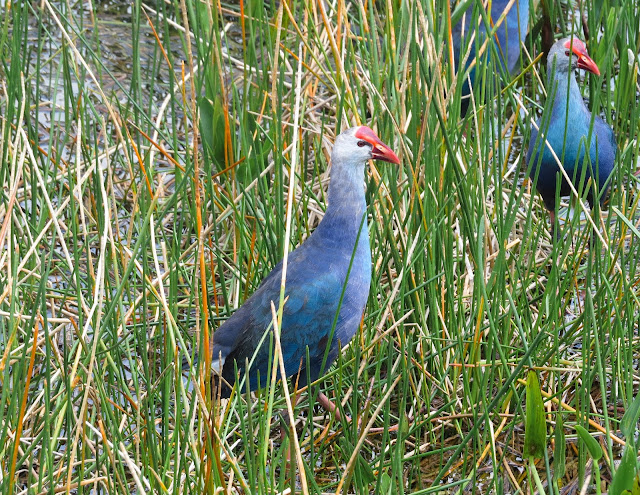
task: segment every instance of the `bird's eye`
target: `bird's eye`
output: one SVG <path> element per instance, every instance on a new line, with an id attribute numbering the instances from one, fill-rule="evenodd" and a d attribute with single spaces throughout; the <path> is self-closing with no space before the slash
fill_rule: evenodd
<path id="1" fill-rule="evenodd" d="M 359 147 L 363 147 L 367 145 L 368 143 L 365 141 L 361 140 L 357 142 L 357 144 Z"/>
<path id="2" fill-rule="evenodd" d="M 571 51 L 567 50 L 566 49 L 565 54 L 567 57 L 570 56 L 570 52 Z"/>

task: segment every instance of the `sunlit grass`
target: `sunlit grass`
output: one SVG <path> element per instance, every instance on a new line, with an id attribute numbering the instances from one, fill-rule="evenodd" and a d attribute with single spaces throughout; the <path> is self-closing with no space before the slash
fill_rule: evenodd
<path id="1" fill-rule="evenodd" d="M 41 3 L 7 3 L 0 24 L 0 485 L 1 493 L 215 493 L 215 487 L 230 487 L 230 493 L 501 493 L 534 491 L 523 458 L 526 370 L 538 370 L 547 414 L 548 450 L 536 467 L 549 493 L 559 460 L 554 455 L 555 423 L 561 414 L 566 440 L 566 473 L 558 485 L 581 488 L 593 473 L 585 445 L 576 439 L 575 424 L 587 427 L 602 445 L 601 478 L 608 483 L 625 441 L 619 422 L 638 391 L 639 241 L 637 178 L 639 7 L 632 2 L 583 2 L 591 35 L 588 47 L 604 76 L 584 80 L 585 96 L 615 129 L 619 151 L 607 208 L 596 221 L 605 243 L 578 214 L 564 223 L 566 242 L 551 245 L 546 212 L 526 176 L 524 157 L 532 120 L 540 114 L 546 77 L 537 36 L 528 41 L 516 84 L 507 86 L 490 66 L 473 110 L 459 120 L 459 83 L 448 66 L 448 10 L 445 2 L 274 2 L 134 4 L 106 20 L 101 9 L 45 1 Z M 360 332 L 318 386 L 340 405 L 341 420 L 314 406 L 317 388 L 303 393 L 294 411 L 299 448 L 286 463 L 290 440 L 280 441 L 281 411 L 287 407 L 282 383 L 252 396 L 239 389 L 230 401 L 216 401 L 203 368 L 181 377 L 182 361 L 195 345 L 201 350 L 216 328 L 252 293 L 288 247 L 295 248 L 318 224 L 326 207 L 330 146 L 341 129 L 361 123 L 369 124 L 402 158 L 402 166 L 371 164 L 366 180 L 374 270 L 370 297 Z M 583 29 L 574 11 L 555 4 L 559 33 Z M 290 236 L 285 236 L 287 197 L 294 182 Z M 399 423 L 399 433 L 369 431 Z"/>

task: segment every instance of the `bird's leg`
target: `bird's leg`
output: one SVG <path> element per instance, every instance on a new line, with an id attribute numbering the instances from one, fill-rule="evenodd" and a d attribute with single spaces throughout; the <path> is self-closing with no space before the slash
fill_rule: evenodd
<path id="1" fill-rule="evenodd" d="M 589 239 L 589 249 L 595 250 L 598 233 L 600 222 L 599 223 L 600 218 L 596 211 L 595 203 L 593 200 L 589 202 L 590 206 L 590 215 L 592 216 L 594 223 L 596 227 L 590 232 Z"/>
<path id="2" fill-rule="evenodd" d="M 337 407 L 323 392 L 319 392 L 317 400 L 320 405 L 326 410 L 330 413 L 334 413 L 338 421 L 342 420 L 341 419 L 341 415 Z M 383 433 L 384 431 L 393 432 L 397 432 L 399 429 L 399 424 L 395 424 L 387 428 L 382 427 L 372 428 L 368 430 L 368 434 L 374 434 Z M 346 421 L 351 424 L 352 418 L 347 417 Z"/>
<path id="3" fill-rule="evenodd" d="M 561 234 L 560 229 L 556 222 L 556 217 L 555 210 L 549 210 L 550 226 L 550 233 L 553 244 L 554 243 L 561 241 L 562 237 Z"/>
<path id="4" fill-rule="evenodd" d="M 288 436 L 288 428 L 294 429 L 295 425 L 295 418 L 291 418 L 287 409 L 283 409 L 280 414 L 283 422 L 280 426 L 280 439 L 282 444 Z M 293 447 L 293 442 L 290 442 L 286 451 L 285 466 L 286 473 L 291 470 L 291 454 Z M 301 398 L 301 394 L 298 392 L 296 387 L 292 404 L 292 409 L 296 407 Z"/>
<path id="5" fill-rule="evenodd" d="M 340 412 L 337 407 L 323 392 L 319 392 L 317 398 L 318 403 L 326 410 L 330 413 L 335 414 L 336 419 L 341 422 L 341 416 Z M 347 420 L 350 421 L 350 418 Z"/>
<path id="6" fill-rule="evenodd" d="M 280 431 L 281 442 L 287 437 L 287 426 L 292 428 L 295 427 L 295 419 L 290 417 L 287 409 L 283 409 L 280 413 L 282 419 L 284 424 L 281 424 Z M 300 400 L 302 395 L 296 390 L 294 393 L 294 397 L 292 403 L 292 407 L 295 408 Z"/>
<path id="7" fill-rule="evenodd" d="M 341 415 L 337 407 L 322 391 L 318 393 L 317 401 L 322 407 L 330 413 L 335 415 L 336 419 L 341 422 Z M 294 427 L 294 421 L 289 416 L 287 410 L 284 410 L 280 413 L 284 423 L 288 424 L 290 427 Z M 283 424 L 280 431 L 281 440 L 284 441 L 287 435 L 287 430 Z M 301 398 L 301 394 L 296 392 L 294 403 L 295 407 Z M 347 417 L 347 421 L 351 422 L 351 419 Z"/>

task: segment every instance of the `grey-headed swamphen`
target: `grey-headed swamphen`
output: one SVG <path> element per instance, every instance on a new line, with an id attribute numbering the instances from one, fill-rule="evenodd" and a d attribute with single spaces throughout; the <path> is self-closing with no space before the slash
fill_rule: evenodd
<path id="1" fill-rule="evenodd" d="M 528 31 L 529 15 L 529 0 L 493 0 L 491 4 L 491 11 L 489 16 L 490 26 L 497 24 L 503 13 L 509 8 L 503 21 L 497 28 L 494 39 L 497 51 L 500 55 L 499 60 L 509 73 L 513 74 L 520 56 L 521 45 L 525 38 Z M 480 15 L 477 20 L 477 29 L 471 30 L 470 27 L 473 23 L 473 5 L 466 11 L 461 19 L 452 29 L 452 37 L 454 54 L 456 58 L 456 65 L 459 69 L 461 62 L 470 47 L 470 53 L 466 63 L 465 70 L 475 58 L 476 52 L 475 48 L 482 46 L 486 38 L 486 31 L 485 22 Z M 469 84 L 471 80 L 471 86 L 475 82 L 476 66 L 470 69 L 469 78 L 465 77 L 462 89 L 461 116 L 465 115 L 469 106 L 471 89 Z M 471 40 L 471 32 L 476 32 L 477 39 Z M 491 55 L 491 48 L 487 46 L 487 57 Z M 470 46 L 465 42 L 469 41 Z"/>
<path id="2" fill-rule="evenodd" d="M 282 352 L 287 376 L 297 375 L 298 387 L 307 384 L 307 375 L 314 382 L 337 357 L 341 347 L 350 341 L 358 329 L 369 293 L 371 276 L 371 259 L 363 178 L 368 159 L 380 160 L 400 164 L 399 158 L 368 126 L 349 128 L 336 138 L 331 157 L 332 166 L 328 197 L 328 206 L 320 224 L 304 243 L 289 254 L 286 275 L 285 301 L 280 332 Z M 251 390 L 270 384 L 270 358 L 273 354 L 272 340 L 269 335 L 259 344 L 272 322 L 272 302 L 278 307 L 283 266 L 281 261 L 263 281 L 259 287 L 230 318 L 214 332 L 211 346 L 212 366 L 223 397 L 228 397 L 232 386 L 245 375 L 246 362 L 255 359 L 246 376 Z M 334 407 L 322 392 L 318 397 L 319 404 L 330 410 Z"/>
<path id="3" fill-rule="evenodd" d="M 552 238 L 556 240 L 559 234 L 555 226 L 556 195 L 567 196 L 571 191 L 569 184 L 561 173 L 559 166 L 545 142 L 543 136 L 554 151 L 578 192 L 581 183 L 585 184 L 592 178 L 602 202 L 608 186 L 607 181 L 613 170 L 617 147 L 612 128 L 598 116 L 594 116 L 592 130 L 590 130 L 592 115 L 584 102 L 575 77 L 574 68 L 584 69 L 596 75 L 601 74 L 595 62 L 589 57 L 584 43 L 576 38 L 565 38 L 553 44 L 547 60 L 548 80 L 547 98 L 543 118 L 548 117 L 548 123 L 538 119 L 538 126 L 542 132 L 540 139 L 537 128 L 533 127 L 526 159 L 530 177 L 534 182 L 550 215 Z M 587 196 L 589 204 L 593 209 L 596 194 L 592 183 Z M 560 188 L 557 192 L 558 179 Z"/>

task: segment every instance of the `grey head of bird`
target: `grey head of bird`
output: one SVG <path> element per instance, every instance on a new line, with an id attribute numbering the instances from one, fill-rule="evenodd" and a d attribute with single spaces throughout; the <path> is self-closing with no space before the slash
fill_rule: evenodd
<path id="1" fill-rule="evenodd" d="M 555 74 L 566 74 L 574 67 L 586 70 L 600 76 L 600 72 L 595 62 L 589 56 L 585 44 L 579 39 L 575 37 L 567 37 L 556 42 L 549 51 L 547 63 L 548 73 L 552 74 L 555 66 Z"/>

